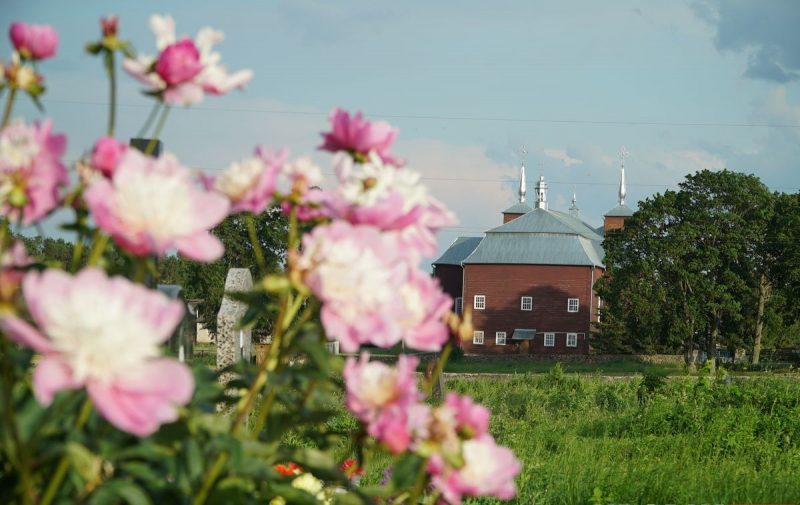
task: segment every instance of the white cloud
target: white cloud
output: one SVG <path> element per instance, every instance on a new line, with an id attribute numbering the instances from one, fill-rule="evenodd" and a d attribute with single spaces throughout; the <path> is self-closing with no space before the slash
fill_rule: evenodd
<path id="1" fill-rule="evenodd" d="M 543 148 L 543 153 L 547 156 L 554 159 L 559 160 L 563 163 L 565 167 L 569 167 L 575 165 L 581 164 L 584 162 L 582 160 L 574 158 L 568 155 L 565 149 Z"/>
<path id="2" fill-rule="evenodd" d="M 644 155 L 645 161 L 642 165 L 646 165 L 652 163 L 655 167 L 674 175 L 683 175 L 705 169 L 712 170 L 720 170 L 726 168 L 728 162 L 718 156 L 702 149 L 682 149 L 684 150 L 664 151 L 658 151 L 650 153 Z"/>

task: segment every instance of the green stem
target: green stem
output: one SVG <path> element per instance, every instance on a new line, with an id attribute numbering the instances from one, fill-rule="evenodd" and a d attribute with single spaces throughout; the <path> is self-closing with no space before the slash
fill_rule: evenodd
<path id="1" fill-rule="evenodd" d="M 216 460 L 203 484 L 192 502 L 195 505 L 203 505 L 206 501 L 219 475 L 227 462 L 229 458 L 228 453 L 221 453 Z"/>
<path id="2" fill-rule="evenodd" d="M 80 233 L 74 245 L 73 250 L 72 263 L 71 261 L 70 271 L 73 273 L 77 271 L 79 267 L 83 252 L 84 246 L 83 238 Z"/>
<path id="3" fill-rule="evenodd" d="M 145 122 L 135 137 L 142 138 L 147 133 L 160 108 L 163 104 L 159 101 L 155 101 L 153 106 L 145 121 Z"/>
<path id="4" fill-rule="evenodd" d="M 453 348 L 453 342 L 451 338 L 442 350 L 437 362 L 436 366 L 431 376 L 425 385 L 426 395 L 430 396 L 435 384 L 438 380 L 451 353 Z"/>
<path id="5" fill-rule="evenodd" d="M 171 108 L 169 105 L 165 105 L 162 111 L 152 137 L 149 141 L 144 154 L 150 156 L 154 151 L 163 128 L 165 124 Z"/>
<path id="6" fill-rule="evenodd" d="M 109 236 L 101 233 L 99 229 L 95 233 L 93 244 L 90 252 L 87 264 L 89 266 L 95 266 L 99 261 L 101 259 L 109 240 Z"/>
<path id="7" fill-rule="evenodd" d="M 245 214 L 245 221 L 251 243 L 253 247 L 256 262 L 262 277 L 266 274 L 266 264 L 262 247 L 258 237 L 254 216 L 250 213 Z"/>
<path id="8" fill-rule="evenodd" d="M 35 489 L 32 483 L 30 472 L 28 455 L 24 445 L 21 440 L 18 429 L 13 399 L 13 386 L 14 380 L 11 374 L 12 366 L 9 359 L 9 349 L 8 342 L 5 336 L 0 336 L 0 349 L 2 353 L 3 365 L 3 382 L 4 418 L 13 443 L 14 457 L 20 472 L 20 484 L 22 488 L 22 493 L 23 503 L 35 503 Z"/>
<path id="9" fill-rule="evenodd" d="M 109 51 L 107 58 L 107 62 L 106 69 L 108 74 L 109 80 L 110 104 L 108 126 L 108 137 L 114 137 L 116 111 L 116 100 L 117 92 L 116 88 L 115 55 L 114 51 Z"/>
<path id="10" fill-rule="evenodd" d="M 65 453 L 61 458 L 52 479 L 50 481 L 41 500 L 38 505 L 49 505 L 53 500 L 60 487 L 63 480 L 70 465 L 68 456 Z M 85 425 L 91 413 L 92 407 L 91 399 L 87 398 L 84 402 L 75 425 L 75 429 L 79 430 Z"/>
<path id="11" fill-rule="evenodd" d="M 416 505 L 418 502 L 419 495 L 420 497 L 424 491 L 426 482 L 427 470 L 427 465 L 424 461 L 418 472 L 416 480 L 410 496 L 409 503 Z"/>
<path id="12" fill-rule="evenodd" d="M 16 96 L 17 91 L 17 87 L 11 87 L 7 100 L 2 119 L 2 123 L 0 126 L 0 128 L 5 128 L 9 124 L 13 107 L 13 103 Z"/>

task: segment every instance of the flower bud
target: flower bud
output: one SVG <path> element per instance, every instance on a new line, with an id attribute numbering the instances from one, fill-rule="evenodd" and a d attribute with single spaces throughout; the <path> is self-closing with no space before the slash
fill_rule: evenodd
<path id="1" fill-rule="evenodd" d="M 102 30 L 103 37 L 114 37 L 117 35 L 118 27 L 118 18 L 115 14 L 110 16 L 101 18 L 100 22 Z"/>

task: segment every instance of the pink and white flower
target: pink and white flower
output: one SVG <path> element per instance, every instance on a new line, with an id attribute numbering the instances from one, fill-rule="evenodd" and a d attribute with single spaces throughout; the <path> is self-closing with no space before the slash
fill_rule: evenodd
<path id="1" fill-rule="evenodd" d="M 94 146 L 91 157 L 91 165 L 97 170 L 107 177 L 111 177 L 118 165 L 122 157 L 128 148 L 127 145 L 112 137 L 103 137 L 98 139 Z"/>
<path id="2" fill-rule="evenodd" d="M 56 52 L 58 43 L 58 34 L 50 25 L 35 25 L 22 22 L 13 22 L 10 27 L 9 35 L 13 45 L 16 50 L 24 59 L 41 60 L 54 56 Z"/>
<path id="3" fill-rule="evenodd" d="M 380 362 L 369 362 L 369 354 L 363 353 L 358 361 L 353 358 L 348 358 L 344 372 L 346 391 L 346 403 L 348 408 L 358 419 L 367 424 L 367 430 L 369 434 L 385 444 L 392 452 L 397 453 L 404 451 L 411 441 L 408 413 L 411 408 L 422 397 L 416 387 L 415 370 L 419 360 L 415 357 L 400 355 L 395 368 Z"/>
<path id="4" fill-rule="evenodd" d="M 398 289 L 399 302 L 402 312 L 400 323 L 403 328 L 404 338 L 407 345 L 417 350 L 434 352 L 439 351 L 446 342 L 449 336 L 449 330 L 443 319 L 452 306 L 452 298 L 442 291 L 438 280 L 416 268 L 411 268 L 406 281 Z"/>
<path id="5" fill-rule="evenodd" d="M 449 409 L 453 414 L 455 429 L 461 437 L 466 439 L 480 437 L 486 434 L 488 431 L 490 412 L 486 407 L 476 403 L 468 396 L 459 395 L 455 393 L 448 393 L 444 403 L 443 408 Z"/>
<path id="6" fill-rule="evenodd" d="M 176 39 L 174 21 L 171 16 L 153 15 L 150 20 L 150 28 L 156 36 L 156 47 L 160 51 L 157 57 L 140 55 L 137 59 L 125 59 L 123 66 L 127 72 L 148 86 L 150 92 L 161 94 L 164 102 L 171 104 L 193 105 L 202 101 L 204 94 L 223 95 L 236 88 L 242 89 L 252 78 L 252 70 L 243 70 L 230 75 L 220 62 L 222 57 L 211 49 L 225 38 L 223 33 L 208 27 L 201 29 L 194 40 L 187 37 Z"/>
<path id="7" fill-rule="evenodd" d="M 59 188 L 69 182 L 67 172 L 60 159 L 63 155 L 66 147 L 66 138 L 62 135 L 52 135 L 52 122 L 48 120 L 39 125 L 26 125 L 21 122 L 16 122 L 0 131 L 0 211 L 14 221 L 20 220 L 23 224 L 28 225 L 42 218 L 59 205 Z"/>
<path id="8" fill-rule="evenodd" d="M 272 152 L 257 148 L 254 156 L 231 164 L 221 175 L 207 181 L 207 185 L 225 196 L 231 201 L 232 207 L 231 212 L 249 212 L 256 214 L 263 212 L 269 205 L 273 197 L 276 185 L 277 175 L 287 156 L 286 150 Z"/>
<path id="9" fill-rule="evenodd" d="M 369 158 L 370 153 L 375 153 L 386 165 L 403 166 L 403 161 L 394 157 L 389 151 L 397 135 L 398 130 L 385 122 L 371 122 L 364 119 L 363 115 L 359 112 L 351 116 L 347 111 L 337 108 L 330 113 L 331 131 L 323 133 L 323 144 L 318 148 L 333 152 L 344 151 L 348 152 L 360 162 Z"/>
<path id="10" fill-rule="evenodd" d="M 455 217 L 437 200 L 429 195 L 427 188 L 420 181 L 420 174 L 406 168 L 397 168 L 386 165 L 373 153 L 365 163 L 356 166 L 348 156 L 336 156 L 333 167 L 341 184 L 327 202 L 330 217 L 344 219 L 354 224 L 366 224 L 397 233 L 402 246 L 414 251 L 423 256 L 430 256 L 436 253 L 437 247 L 435 235 L 438 230 L 456 222 Z"/>
<path id="11" fill-rule="evenodd" d="M 15 316 L 5 316 L 0 319 L 0 328 L 14 340 L 43 354 L 33 374 L 33 388 L 37 400 L 44 405 L 50 405 L 56 392 L 85 387 L 97 410 L 110 422 L 121 430 L 140 436 L 146 436 L 156 431 L 161 424 L 178 419 L 177 407 L 190 401 L 194 386 L 192 374 L 186 366 L 174 359 L 160 357 L 159 345 L 168 338 L 182 318 L 184 309 L 181 303 L 119 277 L 108 278 L 102 270 L 88 267 L 73 277 L 60 269 L 28 273 L 23 282 L 23 294 L 36 327 Z"/>
<path id="12" fill-rule="evenodd" d="M 205 191 L 195 185 L 189 170 L 180 164 L 176 158 L 168 152 L 155 160 L 129 148 L 120 161 L 110 180 L 98 179 L 92 182 L 85 195 L 88 206 L 98 226 L 112 236 L 122 248 L 135 255 L 163 254 L 170 249 L 177 249 L 182 255 L 197 261 L 209 262 L 217 259 L 225 252 L 221 241 L 208 231 L 215 226 L 227 216 L 230 205 L 225 197 L 213 191 Z"/>
<path id="13" fill-rule="evenodd" d="M 497 445 L 493 437 L 487 434 L 480 437 L 464 441 L 461 447 L 461 456 L 464 464 L 458 468 L 451 467 L 440 454 L 435 454 L 429 459 L 428 470 L 432 475 L 432 485 L 440 491 L 447 502 L 453 505 L 461 505 L 463 496 L 492 496 L 502 499 L 511 499 L 516 495 L 516 488 L 514 479 L 521 469 L 521 465 L 510 449 Z"/>
<path id="14" fill-rule="evenodd" d="M 0 254 L 0 303 L 11 301 L 14 295 L 17 291 L 25 274 L 21 269 L 33 263 L 33 260 L 27 254 L 24 244 L 19 240 L 14 240 L 10 247 Z"/>

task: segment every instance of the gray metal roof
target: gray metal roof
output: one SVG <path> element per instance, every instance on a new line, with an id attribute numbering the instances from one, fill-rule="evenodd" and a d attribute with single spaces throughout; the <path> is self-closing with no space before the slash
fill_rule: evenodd
<path id="1" fill-rule="evenodd" d="M 450 246 L 433 264 L 452 265 L 456 265 L 460 266 L 463 260 L 472 253 L 484 237 L 458 237 Z"/>
<path id="2" fill-rule="evenodd" d="M 533 340 L 536 333 L 536 329 L 515 329 L 512 335 L 512 340 Z"/>
<path id="3" fill-rule="evenodd" d="M 522 203 L 518 203 L 514 205 L 503 211 L 503 214 L 525 214 L 533 210 L 531 207 L 526 204 Z"/>
<path id="4" fill-rule="evenodd" d="M 604 216 L 613 217 L 629 217 L 633 215 L 634 211 L 627 206 L 623 204 L 621 204 L 605 213 Z"/>
<path id="5" fill-rule="evenodd" d="M 552 265 L 603 266 L 604 253 L 599 240 L 591 240 L 576 233 L 520 232 L 510 233 L 489 231 L 472 253 L 462 263 L 467 264 L 539 264 Z"/>
<path id="6" fill-rule="evenodd" d="M 597 234 L 604 237 L 604 226 L 601 226 L 597 228 L 596 227 L 595 231 Z"/>
<path id="7" fill-rule="evenodd" d="M 592 240 L 602 240 L 601 236 L 597 234 L 595 230 L 581 220 L 559 211 L 553 211 L 538 208 L 522 216 L 490 230 L 486 233 L 540 233 L 563 234 L 577 234 Z"/>

